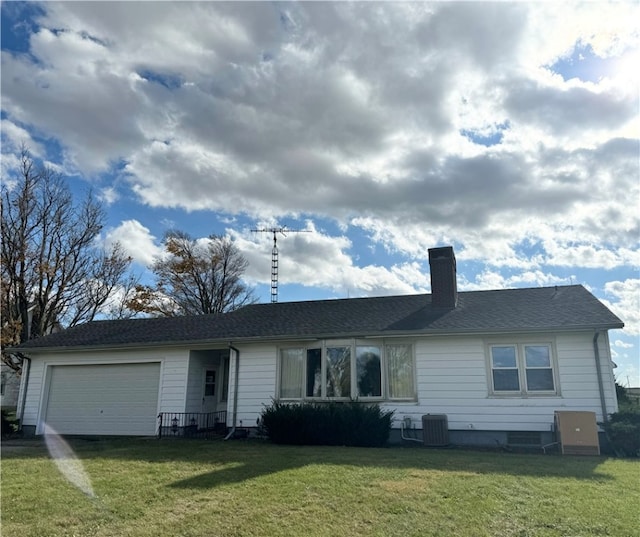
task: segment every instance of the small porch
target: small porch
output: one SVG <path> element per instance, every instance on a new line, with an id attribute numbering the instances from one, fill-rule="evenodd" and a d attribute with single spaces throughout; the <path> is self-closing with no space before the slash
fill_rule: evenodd
<path id="1" fill-rule="evenodd" d="M 212 438 L 226 435 L 227 429 L 227 411 L 229 387 L 229 349 L 202 349 L 190 351 L 184 398 L 184 405 L 176 406 L 158 414 L 156 431 L 158 439 L 175 437 L 186 438 Z"/>
<path id="2" fill-rule="evenodd" d="M 226 435 L 227 429 L 226 423 L 227 415 L 226 410 L 213 412 L 203 413 L 197 413 L 187 412 L 183 413 L 171 412 L 161 412 L 158 416 L 158 431 L 157 435 L 159 439 L 166 438 L 217 438 Z"/>
<path id="3" fill-rule="evenodd" d="M 192 350 L 189 355 L 189 362 L 184 412 L 194 416 L 199 415 L 216 415 L 220 420 L 220 412 L 227 411 L 229 388 L 229 349 L 211 349 L 209 350 Z"/>

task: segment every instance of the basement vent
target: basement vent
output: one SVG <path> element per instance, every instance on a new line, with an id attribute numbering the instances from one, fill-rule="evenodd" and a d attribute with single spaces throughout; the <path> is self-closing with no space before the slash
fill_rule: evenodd
<path id="1" fill-rule="evenodd" d="M 511 432 L 507 432 L 507 444 L 513 446 L 541 446 L 541 436 L 540 432 L 535 432 L 527 431 L 519 432 L 513 431 Z"/>
<path id="2" fill-rule="evenodd" d="M 446 415 L 433 415 L 429 414 L 422 416 L 423 436 L 424 445 L 432 447 L 445 446 L 449 444 L 448 420 Z"/>

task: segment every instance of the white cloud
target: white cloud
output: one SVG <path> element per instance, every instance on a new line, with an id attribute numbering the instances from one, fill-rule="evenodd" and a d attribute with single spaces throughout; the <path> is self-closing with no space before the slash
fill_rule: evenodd
<path id="1" fill-rule="evenodd" d="M 528 146 L 536 122 L 545 114 L 558 125 L 575 129 L 568 138 L 576 146 L 592 152 L 596 121 L 615 121 L 618 98 L 622 117 L 632 116 L 635 103 L 607 91 L 565 87 L 544 87 L 522 67 L 566 54 L 577 40 L 588 39 L 607 51 L 607 37 L 595 31 L 594 6 L 572 11 L 570 31 L 565 20 L 544 6 L 435 4 L 430 6 L 326 4 L 295 4 L 287 7 L 286 20 L 276 5 L 194 4 L 189 11 L 166 3 L 149 8 L 127 4 L 109 5 L 47 4 L 42 30 L 32 37 L 31 52 L 42 63 L 4 54 L 6 108 L 18 118 L 62 139 L 69 159 L 84 170 L 106 169 L 114 159 L 126 159 L 134 192 L 151 205 L 217 210 L 236 206 L 253 215 L 285 214 L 293 210 L 342 218 L 365 213 L 387 220 L 400 208 L 411 221 L 433 222 L 458 215 L 461 229 L 538 210 L 567 211 L 588 187 L 565 184 L 551 174 L 541 184 L 536 162 L 559 146 L 552 138 L 541 156 L 539 146 Z M 476 128 L 510 119 L 510 150 L 470 152 L 470 143 L 452 145 L 462 127 Z M 606 33 L 611 46 L 633 35 L 624 17 L 607 18 Z M 541 25 L 553 39 L 546 53 L 535 52 Z M 573 90 L 598 103 L 586 108 Z M 307 196 L 310 186 L 322 184 L 314 200 Z M 581 115 L 567 122 L 571 109 Z"/>
<path id="2" fill-rule="evenodd" d="M 569 283 L 566 278 L 543 272 L 539 270 L 531 271 L 521 271 L 509 276 L 494 270 L 486 269 L 476 276 L 474 281 L 468 281 L 464 276 L 461 280 L 459 289 L 467 291 L 525 287 L 539 287 L 557 285 L 566 285 Z"/>
<path id="3" fill-rule="evenodd" d="M 152 264 L 155 258 L 161 255 L 162 249 L 155 241 L 155 237 L 151 234 L 149 229 L 136 220 L 128 220 L 122 222 L 120 225 L 107 231 L 105 236 L 104 241 L 107 246 L 115 242 L 119 242 L 125 250 L 128 255 L 132 257 L 134 261 L 146 267 Z"/>
<path id="4" fill-rule="evenodd" d="M 127 185 L 139 202 L 150 207 L 216 211 L 271 221 L 290 216 L 332 219 L 344 232 L 344 237 L 299 237 L 300 245 L 313 244 L 313 251 L 283 258 L 282 278 L 343 292 L 399 292 L 429 288 L 419 274 L 431 246 L 454 243 L 459 261 L 486 263 L 486 270 L 466 283 L 471 288 L 568 283 L 554 272 L 567 268 L 610 269 L 639 266 L 638 97 L 633 85 L 611 75 L 596 83 L 564 79 L 548 69 L 556 60 L 570 57 L 576 47 L 589 45 L 601 58 L 633 59 L 638 50 L 637 7 L 629 4 L 419 3 L 292 3 L 288 4 L 207 2 L 183 3 L 43 3 L 38 31 L 31 35 L 29 54 L 2 53 L 3 136 L 12 141 L 29 132 L 57 139 L 63 151 L 64 169 L 83 173 L 89 180 L 102 171 L 124 170 L 126 185 L 118 183 L 119 196 Z M 356 227 L 402 260 L 391 267 L 359 267 L 352 257 L 346 233 Z M 144 263 L 157 251 L 149 231 L 136 221 L 114 229 L 142 247 L 134 253 Z M 269 245 L 245 236 L 243 245 L 253 266 L 270 266 Z M 486 148 L 461 133 L 466 130 L 485 135 L 495 134 L 502 127 L 502 143 Z M 111 184 L 101 191 L 106 204 L 118 202 Z M 312 261 L 323 270 L 303 268 Z"/>
<path id="5" fill-rule="evenodd" d="M 19 153 L 22 147 L 26 147 L 32 156 L 40 158 L 45 155 L 45 151 L 41 144 L 35 141 L 28 130 L 7 119 L 0 120 L 0 127 L 2 134 L 3 158 L 10 153 Z"/>
<path id="6" fill-rule="evenodd" d="M 98 198 L 107 205 L 110 205 L 116 202 L 120 197 L 117 191 L 113 186 L 102 188 L 98 194 Z"/>
<path id="7" fill-rule="evenodd" d="M 640 336 L 640 279 L 628 279 L 624 281 L 613 281 L 606 283 L 604 290 L 606 296 L 611 297 L 611 300 L 603 300 L 613 312 L 621 318 L 625 324 L 624 332 L 630 335 L 636 336 Z"/>
<path id="8" fill-rule="evenodd" d="M 374 296 L 425 292 L 428 286 L 428 273 L 417 263 L 406 263 L 387 267 L 372 265 L 362 267 L 355 264 L 350 252 L 352 245 L 350 240 L 345 236 L 330 236 L 317 229 L 312 221 L 308 221 L 305 230 L 309 233 L 290 233 L 285 237 L 277 234 L 278 256 L 278 283 L 283 285 L 290 283 L 301 283 L 306 286 L 328 289 L 337 297 Z M 272 234 L 252 234 L 248 231 L 242 232 L 226 230 L 236 245 L 249 262 L 246 278 L 250 283 L 271 283 L 271 261 L 273 242 Z"/>
<path id="9" fill-rule="evenodd" d="M 629 336 L 622 330 L 614 330 L 610 332 L 610 340 L 615 342 L 611 345 L 612 357 L 617 366 L 614 372 L 617 382 L 625 386 L 640 386 L 640 357 L 638 348 L 640 342 L 637 337 Z"/>
<path id="10" fill-rule="evenodd" d="M 619 339 L 618 339 L 614 341 L 614 346 L 616 347 L 625 349 L 632 348 L 635 346 L 633 345 L 625 342 Z"/>

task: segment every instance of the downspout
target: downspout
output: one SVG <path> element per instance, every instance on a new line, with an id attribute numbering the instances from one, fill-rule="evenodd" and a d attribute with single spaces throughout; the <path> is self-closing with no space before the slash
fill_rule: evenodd
<path id="1" fill-rule="evenodd" d="M 240 351 L 234 347 L 230 343 L 229 349 L 235 352 L 235 362 L 234 385 L 233 407 L 232 414 L 232 428 L 224 439 L 225 441 L 231 438 L 234 434 L 236 430 L 238 395 L 239 373 L 239 359 Z"/>
<path id="2" fill-rule="evenodd" d="M 21 378 L 22 396 L 20 411 L 19 422 L 19 430 L 22 431 L 23 427 L 23 419 L 25 410 L 26 398 L 28 388 L 28 384 L 31 366 L 31 358 L 23 355 L 23 364 L 21 376 L 24 375 L 24 378 Z M 25 364 L 28 364 L 28 366 L 25 374 Z"/>
<path id="3" fill-rule="evenodd" d="M 606 423 L 608 422 L 608 418 L 606 406 L 603 382 L 601 367 L 600 352 L 599 354 L 598 340 L 600 332 L 596 329 L 593 339 L 593 344 L 596 367 L 600 400 L 603 418 L 603 422 Z"/>

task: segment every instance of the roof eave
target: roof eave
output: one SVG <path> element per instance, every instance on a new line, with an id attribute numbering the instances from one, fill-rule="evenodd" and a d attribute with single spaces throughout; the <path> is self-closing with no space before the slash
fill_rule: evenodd
<path id="1" fill-rule="evenodd" d="M 617 323 L 563 326 L 533 327 L 527 328 L 509 327 L 494 329 L 479 328 L 475 329 L 436 329 L 414 330 L 380 330 L 369 332 L 359 332 L 275 335 L 270 336 L 230 337 L 200 340 L 132 342 L 133 343 L 106 345 L 85 345 L 42 347 L 34 347 L 6 349 L 7 352 L 19 352 L 27 355 L 36 354 L 108 350 L 128 350 L 136 348 L 171 348 L 188 347 L 194 349 L 201 349 L 211 347 L 225 347 L 232 344 L 283 341 L 311 341 L 325 339 L 364 338 L 362 339 L 393 337 L 414 337 L 476 335 L 493 335 L 522 333 L 598 331 L 624 328 L 624 322 Z"/>

